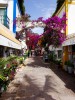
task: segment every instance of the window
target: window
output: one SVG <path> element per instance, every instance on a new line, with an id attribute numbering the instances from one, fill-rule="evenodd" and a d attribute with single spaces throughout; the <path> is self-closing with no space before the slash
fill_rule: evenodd
<path id="1" fill-rule="evenodd" d="M 5 24 L 6 18 L 6 8 L 0 8 L 0 23 Z"/>

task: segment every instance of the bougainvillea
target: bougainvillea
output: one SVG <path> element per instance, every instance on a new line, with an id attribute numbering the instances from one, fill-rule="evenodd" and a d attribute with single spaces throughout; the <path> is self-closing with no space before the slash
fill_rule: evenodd
<path id="1" fill-rule="evenodd" d="M 41 46 L 46 46 L 46 44 L 50 45 L 54 45 L 56 47 L 62 44 L 65 39 L 65 35 L 66 23 L 66 14 L 64 13 L 62 18 L 60 18 L 56 16 L 49 18 L 45 20 L 43 20 L 43 17 L 41 17 L 36 20 L 31 21 L 33 25 L 36 21 L 36 23 L 41 22 L 44 24 L 44 34 L 43 32 L 42 37 L 37 34 L 35 34 L 30 31 L 29 32 L 30 27 L 31 29 L 32 27 L 33 26 L 29 27 L 29 29 L 27 30 L 26 31 L 27 38 L 30 38 L 27 40 L 27 44 L 29 48 L 35 48 L 37 44 L 38 42 L 39 44 L 38 40 L 40 39 L 41 42 L 40 43 Z M 29 16 L 27 15 L 25 16 L 21 19 L 24 19 L 19 21 L 22 23 L 22 27 L 23 29 L 27 29 L 26 26 L 24 23 L 26 23 L 23 21 L 27 20 L 25 21 L 30 21 L 28 20 Z M 23 18 L 25 17 L 25 19 Z M 36 27 L 35 25 L 34 27 Z"/>
<path id="2" fill-rule="evenodd" d="M 39 37 L 39 35 L 31 32 L 31 31 L 28 30 L 27 33 L 26 39 L 27 38 L 26 42 L 29 49 L 34 49 L 37 45 Z"/>
<path id="3" fill-rule="evenodd" d="M 62 44 L 65 39 L 66 35 L 65 37 L 66 22 L 66 14 L 64 13 L 62 18 L 60 18 L 56 16 L 49 18 L 45 20 L 42 20 L 42 18 L 40 19 L 45 25 L 46 23 L 46 27 L 44 28 L 43 39 L 41 37 L 41 44 L 42 46 L 46 46 L 46 44 L 55 46 L 56 47 L 57 47 Z"/>
<path id="4" fill-rule="evenodd" d="M 28 14 L 24 14 L 26 15 L 19 16 L 15 19 L 14 20 L 13 24 L 15 25 L 16 23 L 17 27 L 19 27 L 23 29 L 24 28 L 26 28 L 26 23 L 31 20 L 29 19 L 30 17 L 30 15 Z"/>

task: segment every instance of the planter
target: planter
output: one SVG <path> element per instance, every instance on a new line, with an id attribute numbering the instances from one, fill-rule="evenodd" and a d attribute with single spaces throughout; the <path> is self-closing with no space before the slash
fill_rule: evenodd
<path id="1" fill-rule="evenodd" d="M 73 72 L 73 67 L 69 67 L 68 65 L 68 73 L 72 74 Z"/>
<path id="2" fill-rule="evenodd" d="M 74 67 L 73 62 L 69 60 L 64 63 L 67 65 L 68 73 L 71 73 L 69 74 L 73 73 Z"/>
<path id="3" fill-rule="evenodd" d="M 67 65 L 64 65 L 64 70 L 67 71 L 68 71 L 68 69 Z"/>

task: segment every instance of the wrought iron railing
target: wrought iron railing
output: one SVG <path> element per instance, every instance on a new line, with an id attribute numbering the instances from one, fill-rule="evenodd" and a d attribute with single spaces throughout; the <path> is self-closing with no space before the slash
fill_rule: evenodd
<path id="1" fill-rule="evenodd" d="M 7 27 L 8 28 L 9 28 L 9 24 L 10 20 L 7 16 L 0 15 L 0 23 Z"/>

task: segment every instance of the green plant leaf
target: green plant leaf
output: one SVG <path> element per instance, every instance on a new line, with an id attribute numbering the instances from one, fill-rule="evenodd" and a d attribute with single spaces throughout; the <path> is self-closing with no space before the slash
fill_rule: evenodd
<path id="1" fill-rule="evenodd" d="M 0 75 L 0 79 L 4 81 L 7 80 L 5 79 L 7 78 L 2 75 Z"/>

